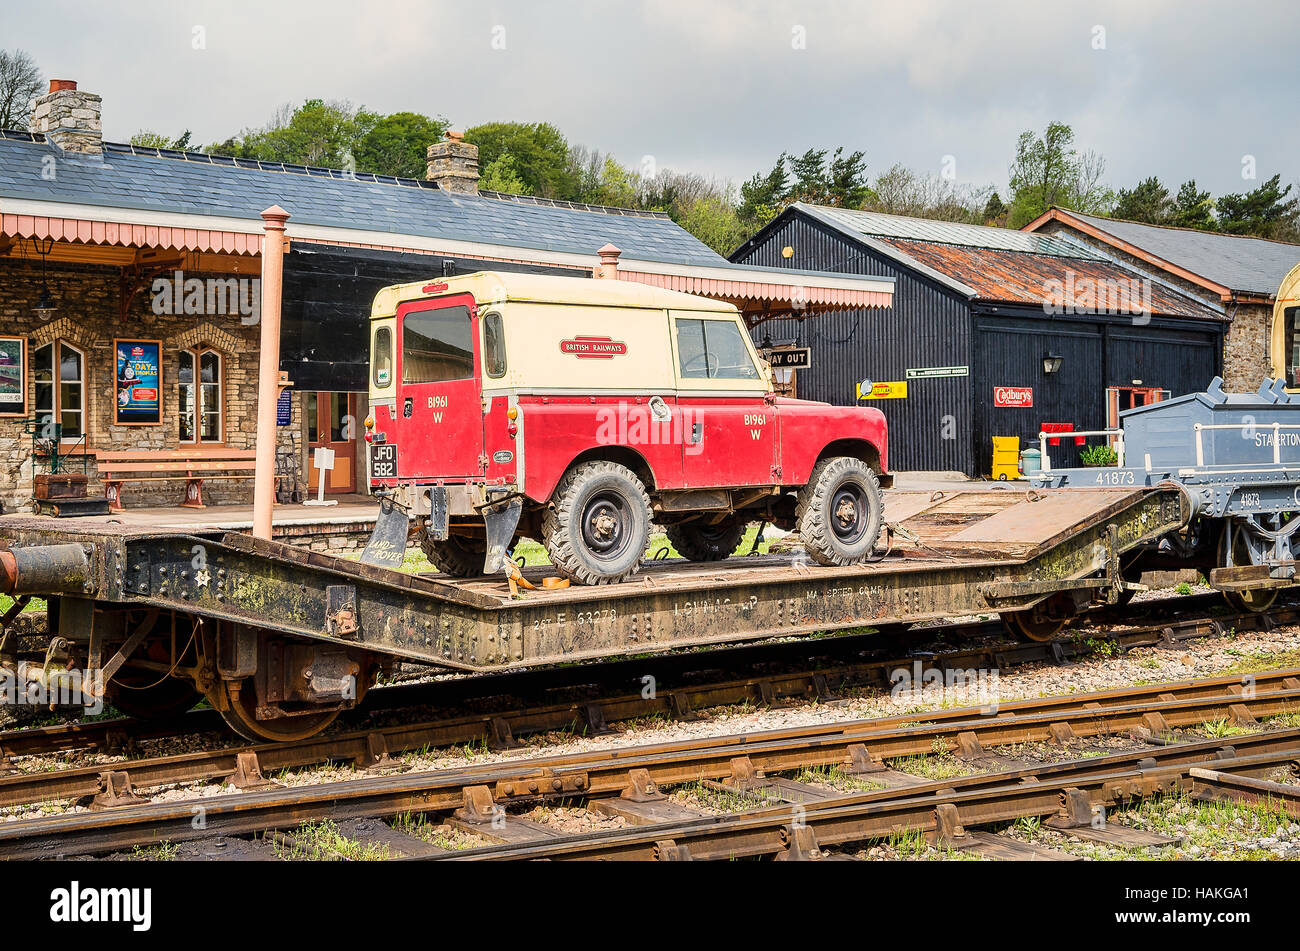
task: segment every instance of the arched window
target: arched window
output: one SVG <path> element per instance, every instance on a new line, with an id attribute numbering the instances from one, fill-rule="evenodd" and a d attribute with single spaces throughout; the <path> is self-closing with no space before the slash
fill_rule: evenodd
<path id="1" fill-rule="evenodd" d="M 223 358 L 219 351 L 203 347 L 179 351 L 179 437 L 181 443 L 222 443 L 224 434 L 224 375 Z"/>
<path id="2" fill-rule="evenodd" d="M 37 422 L 42 426 L 51 423 L 61 423 L 61 439 L 76 440 L 85 436 L 85 358 L 83 352 L 65 341 L 57 340 L 33 350 L 34 402 Z"/>

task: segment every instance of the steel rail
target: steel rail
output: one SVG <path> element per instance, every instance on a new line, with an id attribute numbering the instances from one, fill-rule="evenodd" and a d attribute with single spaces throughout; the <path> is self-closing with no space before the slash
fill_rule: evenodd
<path id="1" fill-rule="evenodd" d="M 1181 759 L 1177 762 L 1126 764 L 1119 758 L 1070 761 L 1051 770 L 1015 771 L 980 777 L 988 782 L 962 785 L 946 780 L 874 794 L 846 796 L 801 804 L 797 811 L 789 806 L 592 833 L 409 858 L 414 861 L 561 860 L 614 860 L 731 859 L 796 853 L 829 845 L 844 845 L 907 831 L 954 833 L 957 844 L 970 827 L 1010 822 L 1025 817 L 1066 815 L 1073 796 L 1083 795 L 1088 814 L 1142 797 L 1192 790 L 1195 758 L 1210 744 L 1201 743 L 1196 753 L 1179 745 L 1164 748 Z M 1293 735 L 1285 745 L 1247 755 L 1213 755 L 1214 772 L 1235 784 L 1252 783 L 1248 774 L 1264 774 L 1282 764 L 1296 768 L 1300 749 Z M 942 819 L 943 808 L 952 810 Z"/>
<path id="2" fill-rule="evenodd" d="M 966 732 L 982 743 L 1028 742 L 1062 736 L 1062 724 L 1078 737 L 1150 725 L 1153 713 L 1167 726 L 1187 725 L 1244 710 L 1254 717 L 1300 709 L 1300 688 L 1263 691 L 1245 699 L 1237 691 L 1205 695 L 1206 681 L 1181 684 L 1191 697 L 1159 701 L 1161 693 L 1174 696 L 1179 685 L 1081 695 L 1006 705 L 998 717 L 979 716 L 978 708 L 946 712 L 923 725 L 900 725 L 901 717 L 885 721 L 857 721 L 567 755 L 265 791 L 187 801 L 159 803 L 0 824 L 0 857 L 27 857 L 118 849 L 164 840 L 178 841 L 218 834 L 245 834 L 326 818 L 347 818 L 456 809 L 464 804 L 467 786 L 488 786 L 496 802 L 508 803 L 550 798 L 618 794 L 629 786 L 629 770 L 644 769 L 659 786 L 730 776 L 734 758 L 746 755 L 758 770 L 768 773 L 851 762 L 853 745 L 862 745 L 869 756 L 889 758 L 933 752 L 938 742 L 951 749 Z M 1300 744 L 1300 729 L 1270 734 Z M 1134 693 L 1144 694 L 1146 702 L 1133 702 Z M 202 829 L 192 822 L 202 814 Z M 1225 745 L 1216 740 L 1205 747 Z"/>
<path id="3" fill-rule="evenodd" d="M 391 754 L 460 743 L 490 731 L 490 719 L 479 715 L 459 719 L 394 725 L 295 742 L 205 750 L 104 764 L 0 775 L 0 808 L 55 800 L 92 797 L 105 790 L 111 772 L 118 786 L 145 788 L 161 785 L 224 780 L 240 772 L 260 774 L 330 761 L 351 761 L 367 767 Z M 1021 726 L 1037 715 L 1050 717 L 1083 735 L 1091 735 L 1094 712 L 1084 705 L 1110 707 L 1149 704 L 1162 698 L 1182 700 L 1191 707 L 1169 707 L 1170 726 L 1185 726 L 1206 719 L 1229 718 L 1245 690 L 1241 677 L 1229 676 L 1073 695 L 1029 699 L 997 705 L 996 714 L 1006 726 L 993 733 L 987 722 L 976 731 L 994 742 L 1021 742 Z M 815 733 L 834 734 L 883 733 L 876 742 L 884 744 L 883 731 L 923 721 L 930 724 L 928 735 L 956 745 L 954 724 L 990 718 L 978 708 L 961 708 L 864 720 L 832 722 L 815 727 L 794 727 L 750 735 L 753 739 L 804 738 Z M 1300 689 L 1300 667 L 1252 675 L 1250 686 L 1257 696 L 1253 709 L 1267 700 L 1267 714 L 1292 710 L 1293 694 Z M 515 719 L 533 730 L 552 728 L 557 722 L 572 724 L 582 713 L 570 704 L 519 713 Z M 639 694 L 609 702 L 610 720 L 638 715 L 644 701 Z M 713 746 L 717 739 L 702 738 L 673 746 L 678 749 Z M 1148 727 L 1145 709 L 1118 729 Z M 904 741 L 904 751 L 880 755 L 899 756 L 930 752 Z"/>

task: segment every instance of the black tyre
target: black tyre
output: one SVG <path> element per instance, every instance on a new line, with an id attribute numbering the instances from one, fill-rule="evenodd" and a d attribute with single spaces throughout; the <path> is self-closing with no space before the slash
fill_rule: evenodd
<path id="1" fill-rule="evenodd" d="M 484 542 L 462 536 L 453 535 L 442 541 L 433 540 L 425 534 L 421 534 L 421 547 L 430 563 L 440 571 L 454 577 L 471 577 L 483 574 L 486 547 Z"/>
<path id="2" fill-rule="evenodd" d="M 568 471 L 560 481 L 542 520 L 542 539 L 552 563 L 563 576 L 581 584 L 609 584 L 626 580 L 638 571 L 648 543 L 651 518 L 649 498 L 642 483 L 630 469 L 612 462 L 594 461 L 581 464 Z"/>
<path id="3" fill-rule="evenodd" d="M 739 517 L 733 517 L 712 525 L 696 522 L 668 526 L 665 531 L 672 546 L 686 559 L 698 562 L 718 561 L 727 558 L 736 551 L 740 544 L 747 522 Z"/>
<path id="4" fill-rule="evenodd" d="M 862 563 L 870 556 L 882 527 L 883 499 L 877 475 L 864 461 L 850 457 L 831 457 L 816 464 L 807 484 L 798 494 L 796 509 L 796 526 L 808 555 L 819 564 L 840 566 Z"/>

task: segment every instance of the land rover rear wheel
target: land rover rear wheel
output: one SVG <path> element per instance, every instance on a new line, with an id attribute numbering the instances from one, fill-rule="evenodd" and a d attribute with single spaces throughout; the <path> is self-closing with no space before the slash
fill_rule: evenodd
<path id="1" fill-rule="evenodd" d="M 851 457 L 831 457 L 817 463 L 806 485 L 799 491 L 796 507 L 796 526 L 808 554 L 817 563 L 830 566 L 862 563 L 870 556 L 881 529 L 883 514 L 883 499 L 877 475 L 864 461 Z"/>
<path id="2" fill-rule="evenodd" d="M 483 574 L 486 549 L 485 543 L 461 536 L 453 535 L 445 540 L 436 541 L 421 533 L 421 547 L 430 563 L 440 571 L 454 577 L 471 577 Z"/>
<path id="3" fill-rule="evenodd" d="M 562 477 L 542 520 L 542 535 L 550 560 L 562 575 L 582 584 L 609 584 L 626 580 L 638 571 L 648 543 L 651 517 L 649 499 L 643 484 L 630 469 L 612 462 L 594 461 L 575 466 Z"/>
<path id="4" fill-rule="evenodd" d="M 685 558 L 692 561 L 703 562 L 722 560 L 734 553 L 739 546 L 747 523 L 738 515 L 711 525 L 700 522 L 694 522 L 667 526 L 665 531 L 674 549 Z"/>

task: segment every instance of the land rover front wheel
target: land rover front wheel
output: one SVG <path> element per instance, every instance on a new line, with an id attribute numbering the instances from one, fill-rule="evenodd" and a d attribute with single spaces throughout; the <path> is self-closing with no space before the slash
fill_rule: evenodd
<path id="1" fill-rule="evenodd" d="M 850 457 L 832 457 L 816 463 L 807 484 L 799 491 L 796 508 L 796 525 L 806 550 L 813 560 L 824 565 L 849 565 L 864 562 L 872 552 L 881 528 L 883 515 L 883 499 L 877 475 L 864 461 Z"/>
<path id="2" fill-rule="evenodd" d="M 695 522 L 667 526 L 665 531 L 672 546 L 686 559 L 698 562 L 715 561 L 725 559 L 735 552 L 740 544 L 746 524 L 738 515 L 711 525 Z"/>
<path id="3" fill-rule="evenodd" d="M 551 561 L 562 575 L 583 584 L 608 584 L 623 581 L 635 574 L 639 568 L 648 542 L 651 516 L 649 499 L 643 485 L 631 470 L 612 462 L 594 461 L 581 464 L 569 470 L 560 481 L 542 521 L 543 541 Z"/>

